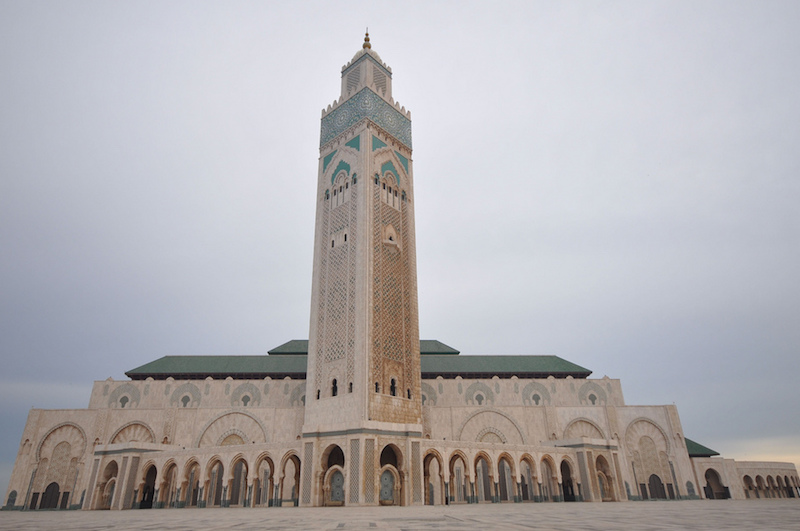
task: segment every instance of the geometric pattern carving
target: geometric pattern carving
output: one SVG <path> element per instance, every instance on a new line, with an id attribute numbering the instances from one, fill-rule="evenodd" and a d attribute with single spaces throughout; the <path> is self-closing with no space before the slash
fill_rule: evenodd
<path id="1" fill-rule="evenodd" d="M 364 466 L 364 485 L 365 503 L 370 504 L 374 503 L 374 488 L 375 484 L 374 469 L 374 439 L 365 439 Z"/>
<path id="2" fill-rule="evenodd" d="M 266 442 L 266 431 L 261 422 L 257 420 L 253 417 L 243 412 L 229 412 L 210 422 L 207 427 L 203 430 L 196 446 L 201 447 L 216 446 L 229 435 L 234 434 L 239 435 L 244 442 L 249 444 L 250 442 L 261 443 Z"/>
<path id="3" fill-rule="evenodd" d="M 312 441 L 304 444 L 304 460 L 301 465 L 302 471 L 302 500 L 304 505 L 310 504 L 311 498 L 311 488 L 313 463 L 312 463 L 314 443 Z"/>
<path id="4" fill-rule="evenodd" d="M 247 396 L 249 399 L 246 406 L 256 406 L 260 405 L 262 400 L 261 393 L 256 386 L 249 382 L 246 382 L 235 388 L 231 396 L 231 405 L 234 407 L 241 407 L 243 405 L 243 397 Z"/>
<path id="5" fill-rule="evenodd" d="M 36 456 L 38 460 L 43 457 L 52 457 L 53 451 L 58 444 L 64 441 L 69 443 L 71 451 L 71 455 L 79 456 L 83 455 L 86 447 L 86 438 L 82 430 L 78 427 L 70 423 L 64 423 L 50 430 L 45 436 L 37 449 Z"/>
<path id="6" fill-rule="evenodd" d="M 116 444 L 130 442 L 138 442 L 151 443 L 155 442 L 155 438 L 153 430 L 144 424 L 139 422 L 131 422 L 118 429 L 112 437 L 111 440 L 111 444 Z"/>
<path id="7" fill-rule="evenodd" d="M 321 121 L 320 148 L 321 147 L 364 118 L 368 118 L 410 149 L 412 148 L 411 123 L 409 119 L 387 102 L 368 88 L 364 88 L 356 94 L 323 117 Z"/>
<path id="8" fill-rule="evenodd" d="M 486 427 L 480 431 L 476 437 L 477 442 L 500 443 L 505 444 L 507 443 L 507 439 L 503 433 L 493 427 Z"/>
<path id="9" fill-rule="evenodd" d="M 108 407 L 111 408 L 121 407 L 120 400 L 122 396 L 127 396 L 129 399 L 129 404 L 125 403 L 125 407 L 131 407 L 138 406 L 140 399 L 140 392 L 138 388 L 130 383 L 126 383 L 116 388 L 111 394 L 108 401 Z"/>
<path id="10" fill-rule="evenodd" d="M 578 392 L 579 403 L 587 405 L 603 405 L 607 403 L 607 396 L 605 391 L 599 385 L 594 382 L 585 382 L 580 388 Z M 591 400 L 591 395 L 594 395 L 594 400 Z"/>
<path id="11" fill-rule="evenodd" d="M 349 503 L 358 503 L 359 497 L 359 486 L 360 454 L 360 439 L 352 439 L 350 442 L 349 479 L 349 483 L 350 487 L 349 492 Z"/>
<path id="12" fill-rule="evenodd" d="M 436 405 L 437 399 L 438 397 L 436 392 L 432 386 L 422 381 L 421 386 L 421 390 L 425 398 L 425 405 L 432 406 Z"/>
<path id="13" fill-rule="evenodd" d="M 600 428 L 590 421 L 585 419 L 576 419 L 569 424 L 564 433 L 564 439 L 574 439 L 584 437 L 596 439 L 605 439 L 605 438 Z"/>
<path id="14" fill-rule="evenodd" d="M 524 444 L 525 440 L 522 429 L 516 421 L 509 417 L 506 413 L 491 409 L 484 409 L 473 414 L 465 419 L 460 428 L 456 433 L 456 439 L 463 441 L 480 441 L 483 436 L 490 432 L 498 436 L 501 441 L 511 444 Z M 488 426 L 492 428 L 487 430 Z"/>
<path id="15" fill-rule="evenodd" d="M 420 450 L 420 442 L 416 441 L 411 442 L 412 449 L 412 490 L 413 502 L 422 502 L 422 474 Z"/>
<path id="16" fill-rule="evenodd" d="M 372 296 L 373 300 L 372 317 L 373 354 L 371 362 L 372 381 L 380 384 L 380 392 L 388 394 L 391 378 L 396 380 L 397 396 L 406 396 L 409 390 L 416 394 L 419 368 L 415 352 L 417 343 L 416 289 L 414 271 L 414 242 L 409 223 L 410 214 L 405 192 L 393 189 L 390 196 L 397 206 L 391 206 L 383 197 L 389 198 L 389 192 L 399 178 L 387 172 L 383 175 L 372 175 L 368 182 L 372 190 L 372 255 L 373 263 Z M 405 410 L 396 412 L 395 422 L 406 415 L 419 413 Z M 373 161 L 377 168 L 382 161 L 377 159 Z M 391 152 L 382 155 L 391 158 Z"/>
<path id="17" fill-rule="evenodd" d="M 197 407 L 200 405 L 201 395 L 200 391 L 197 386 L 191 383 L 185 383 L 176 388 L 170 399 L 170 406 L 188 407 Z M 184 406 L 183 399 L 187 395 L 189 399 Z"/>
<path id="18" fill-rule="evenodd" d="M 657 450 L 669 453 L 669 442 L 663 430 L 649 419 L 638 419 L 631 423 L 626 430 L 625 439 L 626 446 L 629 454 L 636 449 L 640 441 L 641 437 L 648 437 L 655 443 Z"/>
<path id="19" fill-rule="evenodd" d="M 537 382 L 529 382 L 524 388 L 522 394 L 523 405 L 550 405 L 551 401 L 550 393 L 548 391 L 545 386 Z"/>
<path id="20" fill-rule="evenodd" d="M 332 379 L 337 379 L 339 389 L 344 390 L 354 379 L 356 255 L 353 243 L 358 238 L 357 215 L 359 185 L 352 182 L 356 177 L 354 173 L 352 179 L 337 177 L 334 187 L 339 194 L 323 200 L 323 218 L 321 232 L 325 237 L 320 238 L 318 253 L 320 260 L 320 280 L 316 327 L 317 347 L 314 387 L 329 397 Z"/>
<path id="21" fill-rule="evenodd" d="M 303 406 L 305 403 L 306 385 L 304 381 L 295 387 L 291 393 L 289 401 L 291 407 L 299 406 Z"/>
<path id="22" fill-rule="evenodd" d="M 494 393 L 487 385 L 482 382 L 473 382 L 467 389 L 464 395 L 465 404 L 474 405 L 491 405 L 494 401 Z M 475 396 L 479 394 L 483 395 L 483 399 L 480 404 L 479 404 Z"/>

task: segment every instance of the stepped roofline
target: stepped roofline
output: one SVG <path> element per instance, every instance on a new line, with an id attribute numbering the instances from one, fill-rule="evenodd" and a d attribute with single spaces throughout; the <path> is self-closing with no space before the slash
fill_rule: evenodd
<path id="1" fill-rule="evenodd" d="M 126 376 L 134 380 L 155 379 L 204 379 L 208 377 L 223 379 L 230 377 L 236 379 L 290 378 L 306 379 L 308 340 L 292 340 L 268 351 L 268 355 L 240 356 L 166 356 L 126 372 Z M 422 379 L 434 379 L 440 376 L 447 379 L 457 378 L 488 379 L 493 377 L 508 378 L 514 377 L 543 379 L 552 376 L 556 378 L 586 378 L 591 374 L 590 370 L 556 356 L 540 355 L 460 355 L 459 351 L 437 340 L 420 340 Z"/>

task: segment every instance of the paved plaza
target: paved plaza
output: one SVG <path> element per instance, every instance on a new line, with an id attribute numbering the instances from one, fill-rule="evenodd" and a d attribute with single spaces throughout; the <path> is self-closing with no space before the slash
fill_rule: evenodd
<path id="1" fill-rule="evenodd" d="M 464 505 L 444 507 L 356 507 L 332 508 L 217 509 L 94 511 L 0 512 L 0 530 L 31 530 L 48 529 L 71 530 L 224 530 L 269 530 L 292 529 L 346 530 L 359 529 L 392 530 L 494 530 L 498 529 L 577 530 L 711 530 L 732 529 L 751 530 L 765 528 L 772 530 L 800 530 L 800 500 L 721 501 L 648 502 L 638 503 L 579 503 Z"/>

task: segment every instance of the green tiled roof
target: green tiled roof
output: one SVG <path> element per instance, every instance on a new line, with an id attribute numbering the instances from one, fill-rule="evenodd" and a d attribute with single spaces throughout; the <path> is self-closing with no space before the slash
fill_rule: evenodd
<path id="1" fill-rule="evenodd" d="M 437 354 L 441 355 L 459 355 L 459 351 L 437 340 L 420 340 L 420 355 L 427 355 Z"/>
<path id="2" fill-rule="evenodd" d="M 591 371 L 556 356 L 522 356 L 500 355 L 465 356 L 433 355 L 421 357 L 421 366 L 422 378 L 434 378 L 440 375 L 446 378 L 453 378 L 457 376 L 473 378 L 490 378 L 496 375 L 502 377 L 510 377 L 514 375 L 523 378 L 546 378 L 551 375 L 558 377 L 572 376 L 576 378 L 585 378 L 591 375 Z"/>
<path id="3" fill-rule="evenodd" d="M 307 355 L 308 351 L 308 340 L 292 340 L 272 349 L 267 352 L 272 355 L 294 355 L 298 354 Z M 421 355 L 439 354 L 458 355 L 459 351 L 449 346 L 444 344 L 437 340 L 420 340 L 420 351 Z"/>
<path id="4" fill-rule="evenodd" d="M 170 376 L 176 379 L 203 379 L 209 376 L 221 379 L 230 376 L 234 378 L 261 379 L 267 376 L 275 379 L 287 376 L 300 379 L 306 378 L 307 355 L 288 355 L 268 356 L 260 355 L 258 356 L 166 356 L 125 373 L 130 379 L 141 380 L 150 377 L 157 379 L 165 379 Z"/>
<path id="5" fill-rule="evenodd" d="M 280 354 L 287 355 L 294 355 L 298 354 L 307 355 L 308 351 L 308 340 L 291 340 L 267 352 L 271 355 L 276 355 Z"/>
<path id="6" fill-rule="evenodd" d="M 166 356 L 125 373 L 130 379 L 139 380 L 148 378 L 163 379 L 170 377 L 177 379 L 203 379 L 210 376 L 216 379 L 231 377 L 239 379 L 261 379 L 268 376 L 274 379 L 289 377 L 299 379 L 306 379 L 307 355 L 301 350 L 306 340 L 293 340 L 270 351 L 270 356 Z M 441 376 L 445 378 L 489 378 L 496 376 L 507 378 L 515 375 L 521 378 L 545 378 L 552 375 L 558 378 L 572 377 L 585 378 L 592 374 L 589 370 L 555 356 L 460 356 L 457 351 L 437 341 L 423 341 L 422 346 L 430 351 L 437 350 L 442 353 L 427 353 L 421 357 L 422 378 L 431 379 Z"/>
<path id="7" fill-rule="evenodd" d="M 710 457 L 720 455 L 719 453 L 694 441 L 690 439 L 685 437 L 685 441 L 687 450 L 689 457 Z"/>

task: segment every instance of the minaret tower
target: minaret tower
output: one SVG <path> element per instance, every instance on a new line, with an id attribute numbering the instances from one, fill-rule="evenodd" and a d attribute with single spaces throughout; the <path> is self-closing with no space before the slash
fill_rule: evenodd
<path id="1" fill-rule="evenodd" d="M 323 437 L 328 433 L 392 432 L 419 436 L 421 432 L 420 366 L 410 114 L 392 98 L 392 71 L 371 48 L 368 32 L 361 49 L 341 71 L 341 96 L 322 112 L 309 346 L 304 437 Z"/>
<path id="2" fill-rule="evenodd" d="M 301 505 L 334 505 L 421 504 L 423 491 L 420 453 L 422 430 L 421 388 L 410 114 L 392 98 L 392 71 L 372 49 L 367 33 L 361 50 L 342 69 L 341 96 L 322 112 L 312 292 L 302 456 Z"/>

